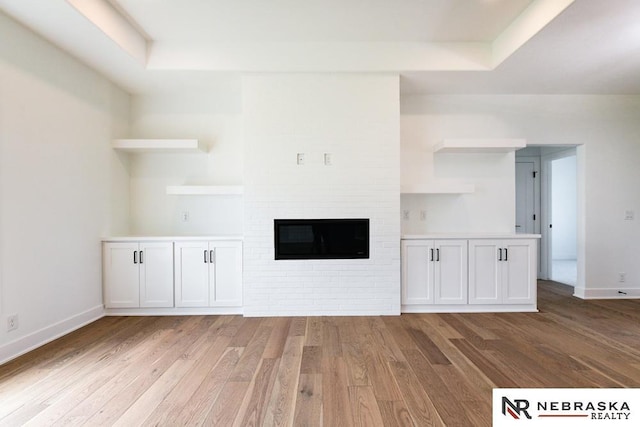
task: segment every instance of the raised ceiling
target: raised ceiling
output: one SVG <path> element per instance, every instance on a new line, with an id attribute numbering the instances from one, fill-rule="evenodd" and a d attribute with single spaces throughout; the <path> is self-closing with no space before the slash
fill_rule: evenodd
<path id="1" fill-rule="evenodd" d="M 491 42 L 534 1 L 532 0 L 487 0 L 481 1 L 459 0 L 401 0 L 397 1 L 381 0 L 222 0 L 200 1 L 171 0 L 161 1 L 121 0 L 110 0 L 111 4 L 127 15 L 154 41 L 213 42 L 401 42 Z"/>
<path id="2" fill-rule="evenodd" d="M 362 0 L 34 0 L 28 1 L 0 0 L 0 9 L 67 51 L 133 93 L 237 85 L 243 72 L 380 72 L 400 73 L 403 93 L 640 93 L 640 25 L 640 1 L 634 0 Z"/>

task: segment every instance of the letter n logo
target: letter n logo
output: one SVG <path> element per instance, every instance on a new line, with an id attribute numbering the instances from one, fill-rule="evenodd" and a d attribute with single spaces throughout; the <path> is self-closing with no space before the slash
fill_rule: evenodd
<path id="1" fill-rule="evenodd" d="M 532 419 L 527 410 L 529 406 L 529 401 L 522 399 L 515 399 L 512 403 L 507 397 L 502 397 L 502 414 L 506 416 L 507 414 L 511 415 L 515 419 L 519 419 L 523 414 L 528 419 Z"/>

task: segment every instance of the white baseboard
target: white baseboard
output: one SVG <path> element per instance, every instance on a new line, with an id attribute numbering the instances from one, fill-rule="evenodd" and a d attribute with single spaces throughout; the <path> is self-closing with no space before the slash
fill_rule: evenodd
<path id="1" fill-rule="evenodd" d="M 104 316 L 104 305 L 100 305 L 41 329 L 3 345 L 0 348 L 0 365 L 5 363 L 56 339 L 82 327 L 99 319 Z"/>
<path id="2" fill-rule="evenodd" d="M 640 289 L 636 288 L 584 288 L 574 287 L 574 296 L 583 299 L 635 299 L 640 298 Z"/>

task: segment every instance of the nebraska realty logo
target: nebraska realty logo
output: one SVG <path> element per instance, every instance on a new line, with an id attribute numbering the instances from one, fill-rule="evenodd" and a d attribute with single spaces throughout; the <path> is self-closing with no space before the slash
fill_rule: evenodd
<path id="1" fill-rule="evenodd" d="M 493 416 L 494 426 L 519 425 L 535 426 L 540 425 L 561 425 L 565 426 L 578 425 L 614 425 L 618 426 L 631 425 L 640 425 L 640 389 L 493 389 Z"/>

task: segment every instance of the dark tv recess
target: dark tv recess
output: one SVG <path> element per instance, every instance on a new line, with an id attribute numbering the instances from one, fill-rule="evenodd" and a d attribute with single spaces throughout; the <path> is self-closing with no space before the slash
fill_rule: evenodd
<path id="1" fill-rule="evenodd" d="M 275 260 L 326 259 L 354 259 L 369 258 L 369 219 L 274 219 L 274 234 Z"/>

